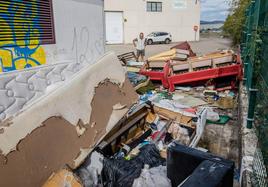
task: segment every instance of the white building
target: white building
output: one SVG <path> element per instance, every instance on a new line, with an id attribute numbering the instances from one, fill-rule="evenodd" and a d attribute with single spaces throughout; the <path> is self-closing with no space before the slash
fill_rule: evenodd
<path id="1" fill-rule="evenodd" d="M 108 44 L 125 43 L 131 43 L 133 39 L 137 37 L 140 32 L 144 32 L 146 35 L 153 31 L 160 32 L 168 32 L 172 34 L 173 42 L 184 41 L 190 41 L 199 40 L 200 16 L 200 0 L 105 0 L 104 4 L 106 23 L 106 41 Z M 194 28 L 198 29 L 195 32 Z"/>

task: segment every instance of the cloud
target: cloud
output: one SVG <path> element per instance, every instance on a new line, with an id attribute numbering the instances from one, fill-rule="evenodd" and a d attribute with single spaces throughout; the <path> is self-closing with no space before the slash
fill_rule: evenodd
<path id="1" fill-rule="evenodd" d="M 218 20 L 225 20 L 229 13 L 229 6 L 227 0 L 201 0 L 201 20 L 209 21 Z"/>

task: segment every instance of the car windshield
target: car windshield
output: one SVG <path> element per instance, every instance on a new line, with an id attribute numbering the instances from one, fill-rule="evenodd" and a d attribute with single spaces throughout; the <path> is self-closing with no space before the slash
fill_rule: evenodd
<path id="1" fill-rule="evenodd" d="M 156 33 L 151 33 L 147 36 L 154 36 L 155 34 Z"/>

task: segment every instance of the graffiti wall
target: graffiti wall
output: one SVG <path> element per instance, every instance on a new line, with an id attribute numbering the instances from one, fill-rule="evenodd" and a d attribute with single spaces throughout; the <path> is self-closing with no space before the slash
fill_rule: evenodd
<path id="1" fill-rule="evenodd" d="M 25 6 L 21 6 L 22 0 L 17 0 L 15 1 L 8 1 L 0 2 L 0 23 L 2 28 L 4 28 L 0 30 L 0 36 L 6 36 L 6 39 L 0 39 L 0 72 L 5 72 L 38 66 L 46 63 L 46 56 L 44 48 L 40 44 L 40 39 L 41 27 L 39 24 L 40 15 L 38 12 L 38 6 L 33 2 L 37 2 L 39 0 L 33 0 L 30 2 L 25 3 Z"/>

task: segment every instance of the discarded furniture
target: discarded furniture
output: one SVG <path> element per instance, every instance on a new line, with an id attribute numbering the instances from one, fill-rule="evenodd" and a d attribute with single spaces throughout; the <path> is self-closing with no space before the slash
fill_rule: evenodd
<path id="1" fill-rule="evenodd" d="M 175 49 L 173 48 L 178 49 L 188 50 L 189 52 L 189 56 L 192 57 L 196 56 L 196 52 L 195 54 L 191 48 L 190 44 L 186 41 L 184 42 L 183 42 L 172 47 L 171 48 L 171 49 Z"/>
<path id="2" fill-rule="evenodd" d="M 236 78 L 234 79 L 241 79 L 242 72 L 242 68 L 241 63 L 236 61 L 236 56 L 231 52 L 225 52 L 223 53 L 219 52 L 201 57 L 188 58 L 188 63 L 178 64 L 171 64 L 171 71 L 168 77 L 169 91 L 175 91 L 175 85 L 191 85 L 200 82 L 225 77 L 229 77 L 231 76 Z"/>
<path id="3" fill-rule="evenodd" d="M 127 52 L 129 53 L 125 53 L 117 56 L 120 61 L 121 61 L 123 65 L 127 65 L 127 62 L 131 60 L 135 60 L 136 62 L 137 58 L 134 52 Z"/>
<path id="4" fill-rule="evenodd" d="M 220 157 L 207 153 L 176 143 L 172 143 L 168 148 L 167 155 L 167 174 L 172 183 L 172 186 L 176 186 L 187 187 L 191 186 L 210 187 L 233 187 L 234 166 L 234 162 L 229 160 L 224 159 Z M 200 173 L 200 166 L 204 166 L 203 167 L 205 171 L 204 173 Z M 205 181 L 203 180 L 208 179 L 214 180 L 213 182 Z M 217 176 L 217 178 L 213 178 L 213 175 Z M 220 167 L 223 169 L 219 172 Z M 205 168 L 210 166 L 210 169 Z M 186 184 L 192 184 L 188 186 Z M 193 179 L 194 175 L 196 177 Z M 210 162 L 203 162 L 208 161 Z"/>
<path id="5" fill-rule="evenodd" d="M 155 67 L 156 66 L 152 67 L 151 68 L 151 64 L 156 64 L 154 63 L 148 63 L 143 66 L 140 70 L 140 74 L 147 76 L 153 81 L 161 81 L 162 84 L 164 88 L 169 88 L 168 81 L 168 79 L 167 78 L 170 70 L 169 66 L 171 65 L 169 63 L 161 62 L 161 64 L 159 66 Z"/>
<path id="6" fill-rule="evenodd" d="M 188 56 L 189 58 L 190 52 L 188 50 L 178 49 L 174 48 L 167 51 L 161 53 L 148 58 L 148 61 L 151 62 L 163 61 L 174 60 L 187 60 Z"/>
<path id="7" fill-rule="evenodd" d="M 112 52 L 104 56 L 96 63 L 92 65 L 84 64 L 83 71 L 77 71 L 76 76 L 71 79 L 67 79 L 64 84 L 56 85 L 43 78 L 43 82 L 38 80 L 37 88 L 33 79 L 35 75 L 42 77 L 46 75 L 54 76 L 53 67 L 39 73 L 39 68 L 27 69 L 27 74 L 24 74 L 25 70 L 11 73 L 14 79 L 9 88 L 9 99 L 4 102 L 13 102 L 10 96 L 15 96 L 22 94 L 19 101 L 38 96 L 34 102 L 27 103 L 27 107 L 18 110 L 14 114 L 15 107 L 4 112 L 11 114 L 8 120 L 9 126 L 0 123 L 0 176 L 1 174 L 0 186 L 16 187 L 19 186 L 42 186 L 51 175 L 67 165 L 72 169 L 78 168 L 90 152 L 114 126 L 130 109 L 138 100 L 138 96 L 126 76 L 125 71 L 116 57 Z M 42 95 L 40 94 L 42 89 L 49 84 L 54 87 L 52 92 L 46 92 Z M 24 82 L 22 87 L 19 82 L 15 81 L 16 77 L 21 80 L 31 80 L 28 82 Z M 63 79 L 65 74 L 54 74 L 58 75 L 52 80 Z M 10 82 L 9 74 L 3 74 L 1 78 Z M 62 68 L 59 63 L 55 68 L 59 73 Z M 29 87 L 32 95 L 25 94 Z M 18 106 L 17 101 L 14 106 Z"/>

